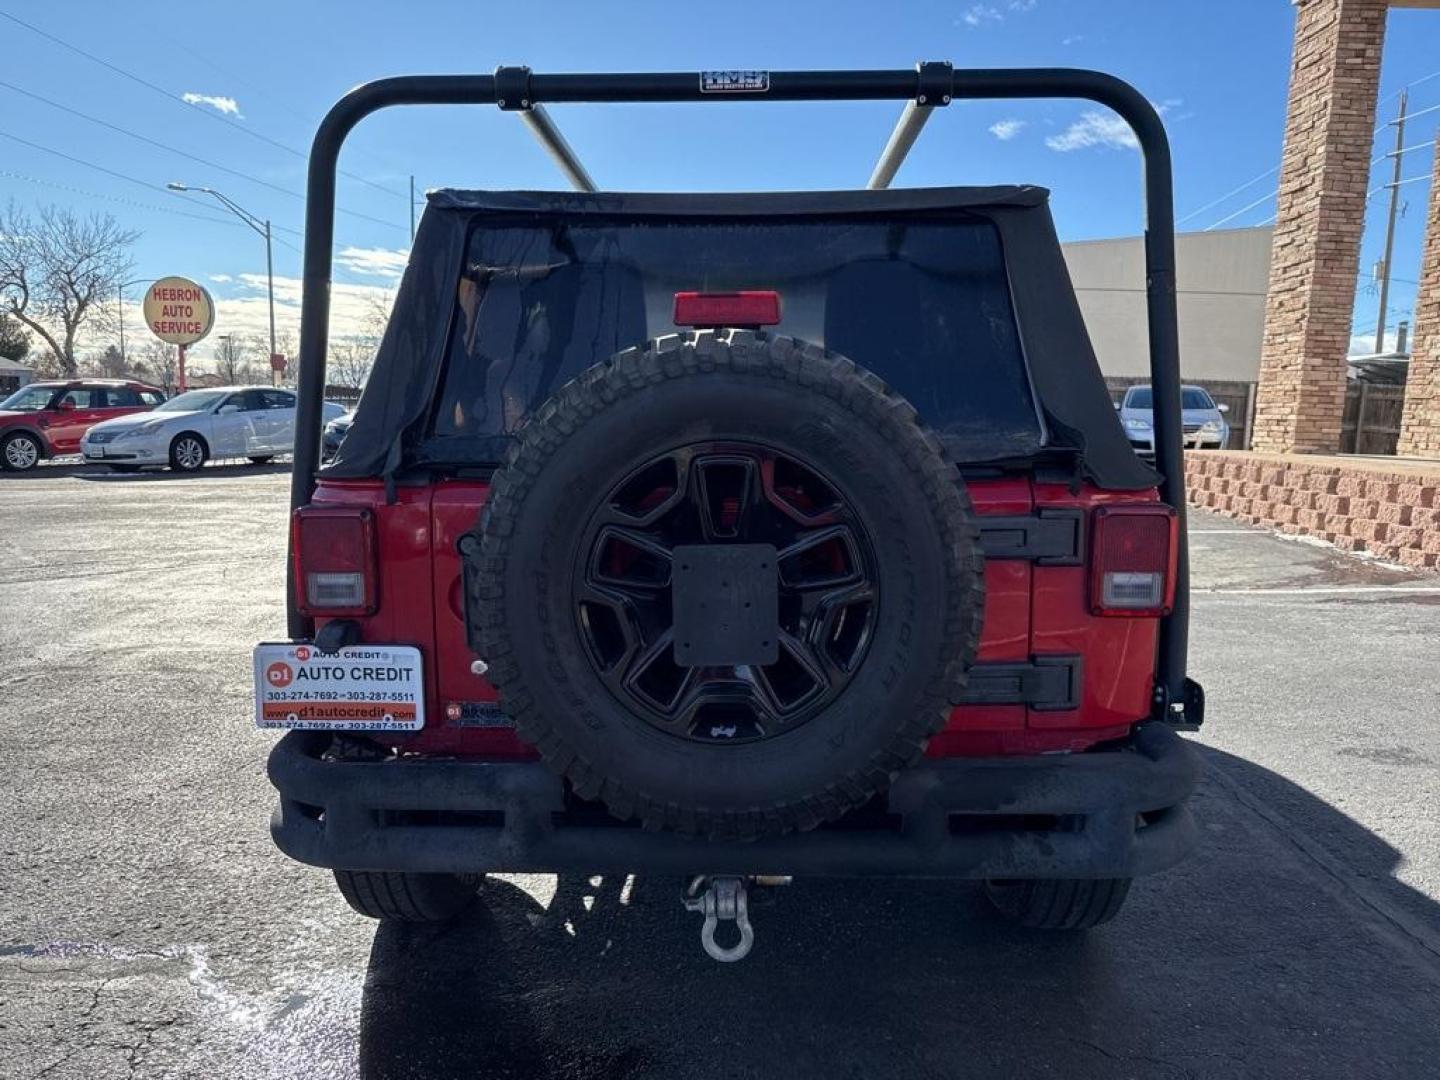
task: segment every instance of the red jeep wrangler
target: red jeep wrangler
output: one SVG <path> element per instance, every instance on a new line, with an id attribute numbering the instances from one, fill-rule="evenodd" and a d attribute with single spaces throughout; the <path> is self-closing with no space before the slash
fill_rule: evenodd
<path id="1" fill-rule="evenodd" d="M 686 906 L 704 913 L 703 944 L 718 959 L 738 959 L 751 947 L 746 888 L 796 874 L 978 878 L 1002 913 L 1030 927 L 1085 928 L 1114 917 L 1134 877 L 1171 866 L 1193 845 L 1194 755 L 1174 732 L 1200 724 L 1203 695 L 1185 675 L 1187 599 L 1168 146 L 1154 109 L 1129 86 L 1095 72 L 960 71 L 933 62 L 908 71 L 545 76 L 507 67 L 490 76 L 398 78 L 358 88 L 322 124 L 311 160 L 288 641 L 256 648 L 257 723 L 291 730 L 273 750 L 268 772 L 281 797 L 272 835 L 291 857 L 332 870 L 348 903 L 374 918 L 443 919 L 471 902 L 485 872 L 663 873 L 687 876 Z M 1040 188 L 884 190 L 922 123 L 957 96 L 1085 96 L 1112 106 L 1134 125 L 1146 155 L 1147 247 L 1157 468 L 1138 459 L 1114 416 Z M 581 192 L 442 191 L 431 194 L 385 339 L 347 437 L 317 477 L 337 151 L 355 121 L 383 105 L 426 102 L 492 103 L 523 114 Z M 909 101 L 867 191 L 755 194 L 599 194 L 541 106 L 542 101 L 738 101 L 889 97 Z"/>

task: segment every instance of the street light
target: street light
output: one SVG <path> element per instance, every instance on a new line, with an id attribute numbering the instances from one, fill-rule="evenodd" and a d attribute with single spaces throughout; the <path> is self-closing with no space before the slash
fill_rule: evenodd
<path id="1" fill-rule="evenodd" d="M 215 198 L 227 209 L 264 238 L 266 244 L 269 311 L 270 349 L 273 371 L 273 361 L 276 354 L 276 340 L 273 279 L 273 260 L 271 226 L 269 219 L 262 219 L 239 206 L 221 192 L 208 187 L 190 187 L 180 182 L 167 182 L 166 188 L 178 192 L 197 192 L 207 194 Z"/>

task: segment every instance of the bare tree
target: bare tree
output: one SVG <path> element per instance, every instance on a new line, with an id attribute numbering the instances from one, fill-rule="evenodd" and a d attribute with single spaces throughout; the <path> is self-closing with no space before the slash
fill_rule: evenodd
<path id="1" fill-rule="evenodd" d="M 86 373 L 108 378 L 125 378 L 129 373 L 129 366 L 126 359 L 115 345 L 109 345 L 101 352 L 93 353 L 86 357 L 82 366 Z"/>
<path id="2" fill-rule="evenodd" d="M 274 374 L 270 361 L 270 342 L 268 333 L 257 333 L 249 336 L 247 343 L 249 354 L 256 358 L 249 371 L 251 381 L 273 384 Z M 277 335 L 277 352 L 281 346 Z"/>
<path id="3" fill-rule="evenodd" d="M 230 335 L 222 336 L 215 354 L 216 370 L 227 385 L 239 385 L 251 381 L 251 375 L 248 346 L 243 339 Z"/>
<path id="4" fill-rule="evenodd" d="M 327 369 L 328 382 L 333 385 L 354 389 L 362 387 L 368 377 L 374 358 L 374 347 L 362 339 L 352 337 L 331 344 Z"/>
<path id="5" fill-rule="evenodd" d="M 55 367 L 67 377 L 77 373 L 75 350 L 79 333 L 86 320 L 106 325 L 115 317 L 108 304 L 131 267 L 130 248 L 140 234 L 122 228 L 109 213 L 81 217 L 66 209 L 46 206 L 35 219 L 11 202 L 0 222 L 0 296 L 5 310 L 39 336 L 48 348 Z"/>
<path id="6" fill-rule="evenodd" d="M 333 384 L 358 390 L 367 380 L 388 321 L 393 297 L 389 294 L 376 293 L 367 299 L 367 309 L 362 319 L 359 332 L 331 344 L 327 369 L 328 381 Z"/>
<path id="7" fill-rule="evenodd" d="M 145 343 L 140 353 L 141 361 L 135 365 L 138 371 L 142 362 L 149 380 L 169 391 L 176 385 L 177 375 L 177 364 L 176 347 L 156 339 L 151 339 Z"/>

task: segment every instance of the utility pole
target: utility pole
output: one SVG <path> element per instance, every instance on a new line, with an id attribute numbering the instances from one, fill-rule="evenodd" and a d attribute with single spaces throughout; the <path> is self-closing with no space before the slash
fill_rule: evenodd
<path id="1" fill-rule="evenodd" d="M 280 386 L 282 381 L 282 369 L 278 366 L 279 358 L 276 350 L 277 346 L 274 301 L 273 256 L 271 222 L 267 218 L 264 222 L 264 237 L 266 244 L 267 272 L 269 303 L 269 330 L 271 381 L 272 386 Z"/>
<path id="2" fill-rule="evenodd" d="M 1390 122 L 1396 129 L 1395 151 L 1390 155 L 1394 159 L 1393 178 L 1389 185 L 1390 197 L 1387 228 L 1381 272 L 1378 321 L 1375 348 L 1376 355 L 1384 353 L 1384 336 L 1386 321 L 1394 238 L 1396 224 L 1404 147 L 1404 134 L 1409 90 L 1402 90 L 1400 94 L 1397 119 Z"/>

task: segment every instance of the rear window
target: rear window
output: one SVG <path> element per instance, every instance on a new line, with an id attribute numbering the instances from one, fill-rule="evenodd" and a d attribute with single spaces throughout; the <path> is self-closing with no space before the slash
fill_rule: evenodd
<path id="1" fill-rule="evenodd" d="M 589 216 L 527 225 L 482 219 L 472 230 L 457 294 L 441 387 L 430 421 L 426 457 L 444 458 L 446 441 L 507 437 L 562 384 L 619 350 L 680 330 L 673 322 L 674 293 L 769 289 L 781 295 L 782 322 L 770 330 L 823 344 L 873 371 L 909 400 L 960 460 L 983 460 L 1032 454 L 1044 441 L 1013 312 L 998 232 L 991 223 L 965 215 L 897 219 L 610 219 Z"/>
<path id="2" fill-rule="evenodd" d="M 1207 391 L 1197 387 L 1186 387 L 1181 390 L 1182 409 L 1194 410 L 1215 409 L 1215 404 Z M 1153 410 L 1153 390 L 1147 386 L 1133 388 L 1128 393 L 1124 404 L 1127 408 L 1147 410 Z"/>

